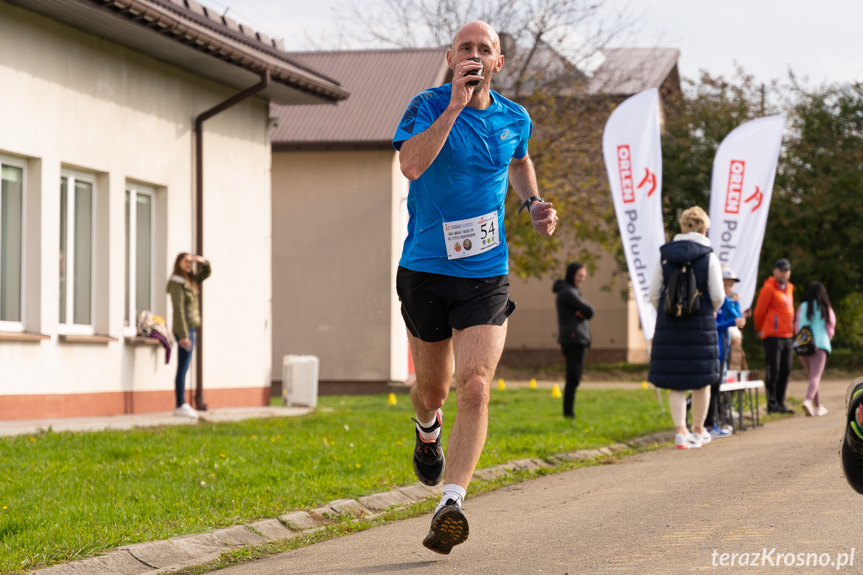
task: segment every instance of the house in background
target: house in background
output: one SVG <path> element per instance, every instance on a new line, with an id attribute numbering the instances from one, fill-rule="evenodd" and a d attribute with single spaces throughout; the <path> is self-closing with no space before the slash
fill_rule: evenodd
<path id="1" fill-rule="evenodd" d="M 445 58 L 446 48 L 432 49 L 293 53 L 294 59 L 341 80 L 352 97 L 331 107 L 273 106 L 272 115 L 281 121 L 273 133 L 273 326 L 272 369 L 274 384 L 280 382 L 284 354 L 308 354 L 320 357 L 320 392 L 386 392 L 388 384 L 409 382 L 411 370 L 404 324 L 395 290 L 395 275 L 407 224 L 406 201 L 408 182 L 400 172 L 397 154 L 390 143 L 397 123 L 414 94 L 452 79 Z M 564 363 L 556 340 L 557 324 L 551 278 L 523 280 L 511 275 L 511 293 L 519 308 L 510 320 L 503 363 L 514 365 L 544 365 Z M 592 324 L 594 343 L 591 361 L 642 361 L 647 351 L 634 301 L 600 289 L 615 273 L 618 266 L 609 254 L 601 259 L 599 273 L 585 285 L 584 296 L 596 306 L 599 320 Z M 618 101 L 650 87 L 660 87 L 667 93 L 680 90 L 676 50 L 607 49 L 588 81 L 588 96 Z M 566 261 L 566 249 L 559 256 Z"/>
<path id="2" fill-rule="evenodd" d="M 592 344 L 588 351 L 586 362 L 625 362 L 640 363 L 648 361 L 648 350 L 635 301 L 630 289 L 628 298 L 621 297 L 621 288 L 629 285 L 628 276 L 619 273 L 616 261 L 597 244 L 592 251 L 601 255 L 597 270 L 582 287 L 583 296 L 595 307 L 595 320 L 591 322 Z M 561 261 L 561 269 L 547 277 L 523 279 L 511 276 L 511 298 L 518 303 L 518 310 L 510 319 L 506 345 L 501 360 L 503 364 L 520 367 L 538 367 L 564 363 L 557 339 L 557 316 L 552 286 L 554 279 L 564 277 L 566 264 L 573 260 L 566 253 L 576 253 L 574 246 L 565 244 L 558 257 Z M 678 68 L 679 50 L 664 48 L 614 48 L 602 50 L 601 62 L 587 83 L 587 96 L 618 103 L 635 94 L 651 88 L 660 89 L 660 122 L 664 121 L 668 98 L 682 91 Z M 608 292 L 602 288 L 613 283 L 617 287 Z M 595 152 L 601 158 L 601 148 Z"/>
<path id="3" fill-rule="evenodd" d="M 391 143 L 397 124 L 412 97 L 420 91 L 449 82 L 444 48 L 295 53 L 291 58 L 329 76 L 338 77 L 352 97 L 333 106 L 272 106 L 272 115 L 280 120 L 272 134 L 273 248 L 273 323 L 272 368 L 274 381 L 280 381 L 284 354 L 308 354 L 320 357 L 320 387 L 321 393 L 386 391 L 390 382 L 405 383 L 412 372 L 405 329 L 395 288 L 395 275 L 407 229 L 407 181 L 401 173 L 397 153 Z"/>
<path id="4" fill-rule="evenodd" d="M 0 84 L 3 88 L 0 127 L 0 420 L 84 416 L 172 410 L 175 361 L 165 364 L 165 350 L 136 337 L 135 317 L 144 308 L 171 321 L 170 306 L 165 287 L 176 254 L 200 248 L 213 265 L 214 275 L 205 284 L 203 367 L 206 402 L 211 406 L 267 404 L 271 378 L 271 283 L 270 103 L 310 105 L 340 101 L 349 95 L 337 82 L 287 57 L 280 44 L 190 0 L 127 0 L 119 3 L 96 0 L 0 0 Z M 213 115 L 203 123 L 203 148 L 196 147 L 195 121 L 208 109 Z M 196 198 L 196 184 L 204 181 L 202 195 Z"/>

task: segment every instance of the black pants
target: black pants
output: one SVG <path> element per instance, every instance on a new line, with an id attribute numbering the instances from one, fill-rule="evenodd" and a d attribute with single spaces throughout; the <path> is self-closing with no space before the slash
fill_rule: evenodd
<path id="1" fill-rule="evenodd" d="M 792 364 L 792 338 L 768 337 L 763 340 L 765 355 L 765 385 L 768 397 L 768 407 L 780 407 L 784 406 L 786 391 Z"/>
<path id="2" fill-rule="evenodd" d="M 586 350 L 586 346 L 575 344 L 561 344 L 562 352 L 566 359 L 566 382 L 563 397 L 563 412 L 565 417 L 574 417 L 574 407 L 576 392 L 581 380 Z"/>
<path id="3" fill-rule="evenodd" d="M 719 397 L 720 393 L 719 389 L 722 381 L 722 377 L 714 383 L 710 385 L 710 396 L 707 415 L 705 419 L 704 426 L 706 428 L 711 428 L 715 424 L 720 424 L 719 415 Z"/>
<path id="4" fill-rule="evenodd" d="M 719 416 L 720 408 L 719 404 L 720 394 L 720 387 L 727 371 L 727 365 L 729 358 L 729 349 L 725 349 L 723 360 L 720 364 L 720 377 L 715 383 L 711 384 L 711 392 L 709 402 L 708 410 L 705 421 L 704 427 L 709 428 L 722 423 Z M 722 336 L 719 337 L 722 345 Z"/>

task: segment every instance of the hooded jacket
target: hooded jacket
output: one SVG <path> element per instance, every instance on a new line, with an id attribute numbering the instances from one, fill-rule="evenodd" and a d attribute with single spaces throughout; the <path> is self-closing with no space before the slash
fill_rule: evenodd
<path id="1" fill-rule="evenodd" d="M 190 331 L 201 327 L 201 318 L 197 292 L 190 286 L 184 277 L 177 275 L 172 275 L 168 282 L 166 290 L 171 296 L 173 308 L 173 318 L 172 329 L 178 340 L 188 338 Z M 209 262 L 202 262 L 200 271 L 195 276 L 195 280 L 199 285 L 212 274 Z"/>
<path id="2" fill-rule="evenodd" d="M 753 316 L 754 324 L 762 339 L 769 337 L 789 338 L 794 336 L 793 322 L 794 318 L 793 293 L 793 285 L 789 282 L 783 290 L 777 280 L 772 276 L 766 279 L 758 298 Z"/>
<path id="3" fill-rule="evenodd" d="M 589 348 L 591 342 L 591 334 L 588 320 L 594 316 L 594 308 L 583 299 L 580 289 L 562 279 L 556 279 L 553 285 L 553 291 L 556 295 L 556 304 L 558 319 L 558 343 L 562 345 L 581 345 Z M 579 317 L 576 312 L 580 313 L 584 317 Z"/>

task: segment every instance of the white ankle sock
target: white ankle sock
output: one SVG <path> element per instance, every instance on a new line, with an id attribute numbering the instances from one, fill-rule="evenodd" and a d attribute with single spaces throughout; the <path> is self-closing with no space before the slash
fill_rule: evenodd
<path id="1" fill-rule="evenodd" d="M 466 496 L 466 489 L 456 484 L 444 484 L 441 500 L 435 511 L 436 511 L 446 505 L 447 501 L 451 499 L 456 501 L 456 502 L 460 507 Z"/>
<path id="2" fill-rule="evenodd" d="M 441 432 L 441 426 L 436 427 L 433 431 L 424 431 L 427 429 L 435 425 L 437 421 L 437 411 L 434 417 L 430 422 L 421 422 L 417 417 L 417 429 L 422 440 L 428 442 L 435 441 L 439 436 Z"/>

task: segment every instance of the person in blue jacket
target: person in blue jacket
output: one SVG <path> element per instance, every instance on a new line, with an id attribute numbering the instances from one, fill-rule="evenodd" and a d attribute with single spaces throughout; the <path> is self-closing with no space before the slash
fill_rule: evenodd
<path id="1" fill-rule="evenodd" d="M 729 328 L 734 327 L 741 329 L 745 326 L 746 320 L 733 289 L 740 280 L 729 266 L 722 265 L 723 284 L 725 292 L 725 299 L 722 306 L 717 312 L 716 321 L 718 336 L 720 371 L 720 378 L 711 387 L 710 402 L 705 426 L 712 437 L 725 437 L 734 433 L 730 425 L 720 426 L 718 418 L 719 390 L 728 368 L 728 362 L 731 343 L 729 332 Z"/>

